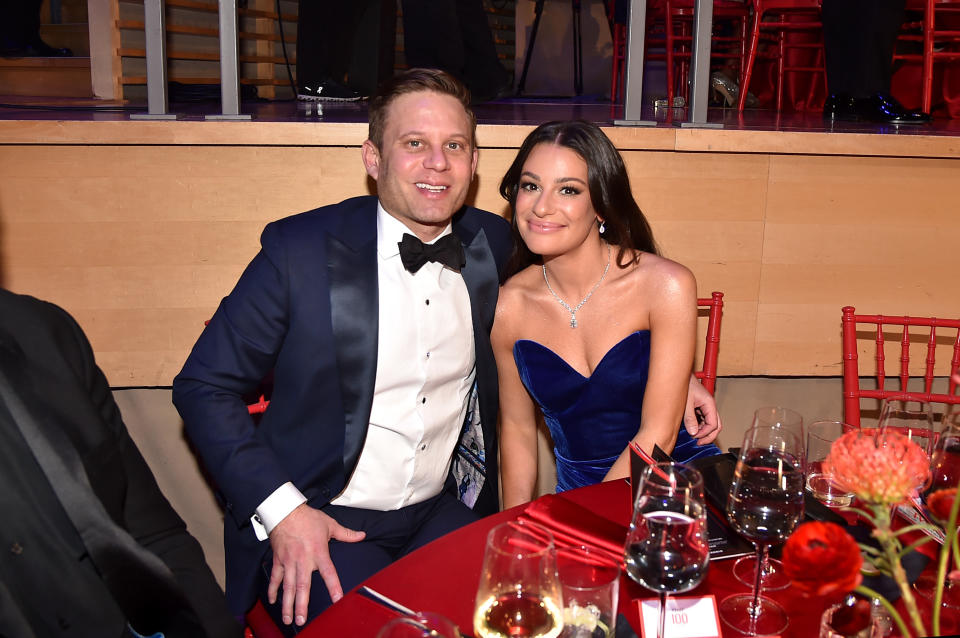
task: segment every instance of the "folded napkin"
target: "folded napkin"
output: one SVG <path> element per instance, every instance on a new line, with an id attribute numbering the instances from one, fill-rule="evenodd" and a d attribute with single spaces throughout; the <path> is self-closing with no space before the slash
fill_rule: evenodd
<path id="1" fill-rule="evenodd" d="M 622 566 L 627 528 L 595 513 L 560 496 L 551 494 L 542 497 L 534 501 L 527 506 L 520 518 L 532 521 L 549 529 L 553 533 L 557 546 L 573 546 L 590 545 Z"/>

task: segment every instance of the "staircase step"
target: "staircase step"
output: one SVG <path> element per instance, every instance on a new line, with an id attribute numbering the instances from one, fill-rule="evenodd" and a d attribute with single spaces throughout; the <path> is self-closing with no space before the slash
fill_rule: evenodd
<path id="1" fill-rule="evenodd" d="M 90 57 L 39 57 L 5 58 L 0 57 L 0 95 L 68 97 L 92 97 Z"/>

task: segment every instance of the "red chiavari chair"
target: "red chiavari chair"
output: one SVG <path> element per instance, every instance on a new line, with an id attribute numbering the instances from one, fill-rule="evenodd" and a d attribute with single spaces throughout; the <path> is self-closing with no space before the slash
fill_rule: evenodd
<path id="1" fill-rule="evenodd" d="M 712 292 L 711 298 L 698 298 L 698 309 L 706 309 L 708 313 L 708 318 L 703 362 L 701 370 L 695 372 L 695 375 L 708 390 L 713 394 L 715 393 L 721 322 L 723 313 L 723 292 Z"/>
<path id="2" fill-rule="evenodd" d="M 956 383 L 949 378 L 947 394 L 933 393 L 932 388 L 936 372 L 949 377 L 960 367 L 960 319 L 943 319 L 932 317 L 891 316 L 877 315 L 857 315 L 854 307 L 848 306 L 842 308 L 842 333 L 844 422 L 860 427 L 861 399 L 882 399 L 896 395 L 906 395 L 909 399 L 948 404 L 960 404 L 960 396 L 955 395 Z M 868 325 L 870 335 L 875 345 L 876 389 L 861 388 L 860 384 L 861 376 L 858 361 L 858 325 Z M 885 345 L 890 341 L 884 331 L 885 326 L 892 333 L 899 332 L 900 369 L 898 373 L 887 375 Z M 910 346 L 918 341 L 918 337 L 926 341 L 926 356 L 922 363 L 922 370 L 912 374 L 910 367 L 911 357 Z M 938 329 L 940 346 L 948 345 L 945 335 L 952 343 L 952 357 L 947 365 L 936 366 L 936 351 L 938 343 Z M 910 390 L 910 379 L 922 380 L 923 391 Z M 888 378 L 897 378 L 899 382 L 895 388 L 886 388 Z"/>

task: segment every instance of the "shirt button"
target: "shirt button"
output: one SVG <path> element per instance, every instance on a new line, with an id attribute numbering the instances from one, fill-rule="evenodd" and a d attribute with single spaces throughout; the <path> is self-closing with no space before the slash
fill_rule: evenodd
<path id="1" fill-rule="evenodd" d="M 425 404 L 426 400 L 426 397 L 423 397 L 421 401 L 422 404 Z"/>
<path id="2" fill-rule="evenodd" d="M 430 358 L 430 352 L 427 352 L 425 358 L 428 359 Z"/>
<path id="3" fill-rule="evenodd" d="M 421 447 L 421 451 L 425 450 L 427 446 L 425 445 L 427 444 L 423 444 Z"/>
<path id="4" fill-rule="evenodd" d="M 426 305 L 429 305 L 430 304 L 430 300 L 428 299 L 426 299 L 425 302 Z"/>

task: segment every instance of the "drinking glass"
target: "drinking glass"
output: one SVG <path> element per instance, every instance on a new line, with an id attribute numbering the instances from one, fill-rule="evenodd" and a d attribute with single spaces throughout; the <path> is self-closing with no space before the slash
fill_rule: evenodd
<path id="1" fill-rule="evenodd" d="M 563 629 L 562 611 L 563 603 L 557 568 L 556 552 L 551 531 L 541 526 L 527 521 L 510 521 L 496 526 L 489 532 L 485 548 L 482 571 L 477 592 L 474 619 L 474 629 L 478 638 L 556 638 Z"/>
<path id="2" fill-rule="evenodd" d="M 736 466 L 727 505 L 727 515 L 735 530 L 757 547 L 755 577 L 752 594 L 740 594 L 727 597 L 719 605 L 720 619 L 734 629 L 749 636 L 779 634 L 786 629 L 788 622 L 784 609 L 774 601 L 761 595 L 761 566 L 771 544 L 784 542 L 803 517 L 804 505 L 803 448 L 799 438 L 788 429 L 768 426 L 757 426 L 747 430 Z"/>
<path id="3" fill-rule="evenodd" d="M 909 399 L 906 395 L 897 395 L 886 398 L 882 403 L 877 427 L 881 430 L 894 431 L 908 437 L 919 445 L 929 455 L 933 452 L 934 436 L 933 418 L 931 406 L 925 401 Z"/>
<path id="4" fill-rule="evenodd" d="M 783 429 L 790 432 L 796 436 L 802 446 L 806 440 L 803 419 L 799 413 L 783 407 L 773 406 L 759 408 L 755 412 L 751 427 L 765 426 Z M 765 556 L 763 561 L 761 574 L 763 589 L 769 591 L 785 589 L 791 584 L 784 572 L 781 561 Z M 738 558 L 734 564 L 733 569 L 734 577 L 740 582 L 749 586 L 753 585 L 756 578 L 756 561 L 751 557 Z"/>
<path id="5" fill-rule="evenodd" d="M 560 638 L 611 638 L 614 628 L 618 602 L 620 570 L 619 564 L 596 549 L 586 546 L 557 548 L 557 566 L 564 604 L 563 615 L 564 627 Z"/>
<path id="6" fill-rule="evenodd" d="M 660 599 L 658 633 L 658 638 L 664 637 L 667 594 L 684 592 L 693 589 L 703 580 L 709 560 L 709 552 L 702 476 L 698 471 L 679 463 L 659 463 L 646 466 L 640 477 L 632 518 L 625 545 L 626 573 L 637 583 L 659 594 Z"/>
<path id="7" fill-rule="evenodd" d="M 411 616 L 404 616 L 393 619 L 381 628 L 376 638 L 461 638 L 461 634 L 454 623 L 442 615 L 431 612 L 421 612 Z"/>
<path id="8" fill-rule="evenodd" d="M 931 471 L 932 477 L 929 492 L 957 487 L 960 482 L 960 405 L 950 405 L 944 416 L 942 429 L 936 439 L 931 457 Z M 916 591 L 927 600 L 932 600 L 937 586 L 937 575 L 925 570 L 914 584 Z M 960 609 L 960 585 L 948 579 L 944 586 L 942 597 L 942 606 L 954 609 Z M 942 525 L 946 521 L 937 521 Z"/>
<path id="9" fill-rule="evenodd" d="M 840 438 L 843 434 L 855 430 L 854 426 L 835 421 L 823 421 L 812 422 L 807 429 L 807 441 L 805 449 L 806 457 L 806 490 L 811 493 L 814 497 L 829 507 L 850 507 L 854 494 L 841 488 L 833 481 L 832 476 L 824 471 L 823 464 L 830 452 L 833 442 Z"/>

